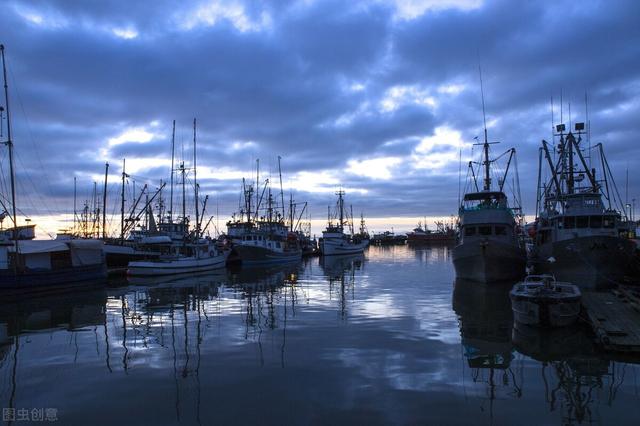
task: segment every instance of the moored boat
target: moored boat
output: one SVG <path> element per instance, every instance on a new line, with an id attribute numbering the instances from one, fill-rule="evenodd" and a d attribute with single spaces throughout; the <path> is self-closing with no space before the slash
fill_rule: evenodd
<path id="1" fill-rule="evenodd" d="M 581 307 L 581 292 L 577 286 L 567 282 L 557 282 L 552 275 L 528 275 L 524 281 L 516 284 L 510 292 L 513 313 L 515 321 L 522 324 L 543 327 L 561 327 L 573 324 L 577 321 Z"/>
<path id="2" fill-rule="evenodd" d="M 582 145 L 582 136 L 587 134 L 584 123 L 575 123 L 575 134 L 571 131 L 565 134 L 565 124 L 560 124 L 556 126 L 558 144 L 551 147 L 544 139 L 540 148 L 538 190 L 536 220 L 532 228 L 534 244 L 533 256 L 540 272 L 552 273 L 560 280 L 576 282 L 581 288 L 606 288 L 621 282 L 629 275 L 637 272 L 636 247 L 632 239 L 628 238 L 628 219 L 624 204 L 619 198 L 612 175 L 601 144 L 595 145 L 601 168 L 600 176 L 596 177 L 595 158 L 587 157 L 588 153 Z M 542 182 L 543 171 L 542 167 L 543 161 L 549 165 L 550 177 L 546 182 Z M 554 165 L 551 149 L 557 150 L 557 160 Z M 555 262 L 546 262 L 551 257 Z"/>
<path id="3" fill-rule="evenodd" d="M 191 255 L 185 255 L 181 252 L 171 256 L 163 256 L 158 259 L 143 261 L 137 261 L 129 262 L 127 274 L 131 276 L 158 276 L 200 272 L 223 268 L 226 262 L 227 252 L 220 251 L 215 244 L 209 241 L 198 243 L 186 246 L 191 250 Z"/>
<path id="4" fill-rule="evenodd" d="M 362 253 L 369 244 L 369 239 L 365 237 L 359 237 L 353 234 L 353 216 L 351 215 L 351 222 L 349 222 L 349 217 L 345 215 L 344 206 L 344 198 L 343 200 L 344 191 L 341 190 L 337 192 L 338 198 L 335 211 L 335 217 L 332 217 L 329 211 L 328 226 L 322 233 L 322 237 L 319 245 L 320 251 L 323 256 L 356 254 Z M 352 230 L 350 234 L 345 233 L 345 226 Z M 335 224 L 332 220 L 336 220 Z"/>

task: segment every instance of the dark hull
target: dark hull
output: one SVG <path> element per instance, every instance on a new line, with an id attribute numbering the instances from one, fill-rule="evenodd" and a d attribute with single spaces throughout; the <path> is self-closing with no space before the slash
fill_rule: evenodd
<path id="1" fill-rule="evenodd" d="M 457 278 L 488 283 L 502 281 L 516 280 L 524 276 L 526 263 L 526 251 L 518 246 L 495 241 L 482 242 L 477 240 L 456 246 L 453 250 L 452 256 Z"/>
<path id="2" fill-rule="evenodd" d="M 258 265 L 280 263 L 293 262 L 301 260 L 302 256 L 301 250 L 297 250 L 281 252 L 274 251 L 263 247 L 254 246 L 236 245 L 234 248 L 242 264 L 249 265 Z"/>
<path id="3" fill-rule="evenodd" d="M 57 290 L 79 286 L 95 285 L 100 286 L 104 285 L 107 274 L 107 267 L 103 264 L 68 268 L 51 271 L 52 270 L 18 272 L 16 275 L 13 270 L 3 270 L 0 274 L 0 291 L 15 292 L 44 291 L 53 289 Z"/>
<path id="4" fill-rule="evenodd" d="M 634 273 L 638 262 L 635 256 L 636 245 L 629 239 L 607 236 L 590 236 L 549 243 L 539 246 L 537 250 L 538 264 L 540 271 L 554 274 L 557 280 L 570 282 L 581 288 L 594 289 L 607 288 L 623 281 L 625 277 Z M 546 261 L 551 257 L 555 258 L 554 262 Z"/>
<path id="5" fill-rule="evenodd" d="M 412 244 L 423 244 L 440 243 L 438 244 L 455 243 L 455 235 L 442 234 L 420 235 L 413 235 L 409 234 L 407 238 L 407 243 Z"/>

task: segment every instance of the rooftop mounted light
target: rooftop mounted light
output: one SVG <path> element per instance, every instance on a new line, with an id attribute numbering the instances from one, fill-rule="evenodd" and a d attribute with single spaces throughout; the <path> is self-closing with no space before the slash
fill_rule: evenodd
<path id="1" fill-rule="evenodd" d="M 577 122 L 579 123 L 575 123 L 575 129 L 576 131 L 580 131 L 584 130 L 585 126 L 586 125 L 582 122 Z"/>
<path id="2" fill-rule="evenodd" d="M 560 124 L 556 125 L 556 131 L 561 132 L 565 131 L 565 124 Z"/>

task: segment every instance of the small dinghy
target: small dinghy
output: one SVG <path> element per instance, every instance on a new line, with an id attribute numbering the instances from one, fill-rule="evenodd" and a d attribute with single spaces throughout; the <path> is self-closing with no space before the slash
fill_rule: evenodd
<path id="1" fill-rule="evenodd" d="M 561 327 L 570 325 L 576 322 L 581 308 L 581 293 L 578 287 L 570 283 L 556 281 L 552 275 L 528 275 L 523 282 L 517 283 L 510 292 L 514 320 L 518 323 L 542 327 Z"/>

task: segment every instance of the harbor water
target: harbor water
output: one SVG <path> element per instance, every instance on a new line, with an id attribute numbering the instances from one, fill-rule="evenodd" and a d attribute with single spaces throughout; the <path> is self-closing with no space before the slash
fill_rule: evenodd
<path id="1" fill-rule="evenodd" d="M 635 424 L 640 418 L 640 366 L 627 359 L 615 359 L 596 350 L 588 331 L 580 326 L 551 333 L 514 326 L 508 296 L 511 284 L 485 285 L 455 280 L 450 246 L 388 246 L 368 248 L 363 256 L 313 258 L 282 267 L 227 270 L 161 281 L 112 282 L 103 289 L 23 299 L 0 305 L 0 394 L 4 420 L 17 425 L 32 422 L 56 422 L 67 425 L 150 424 L 478 424 L 558 425 L 571 424 Z"/>

